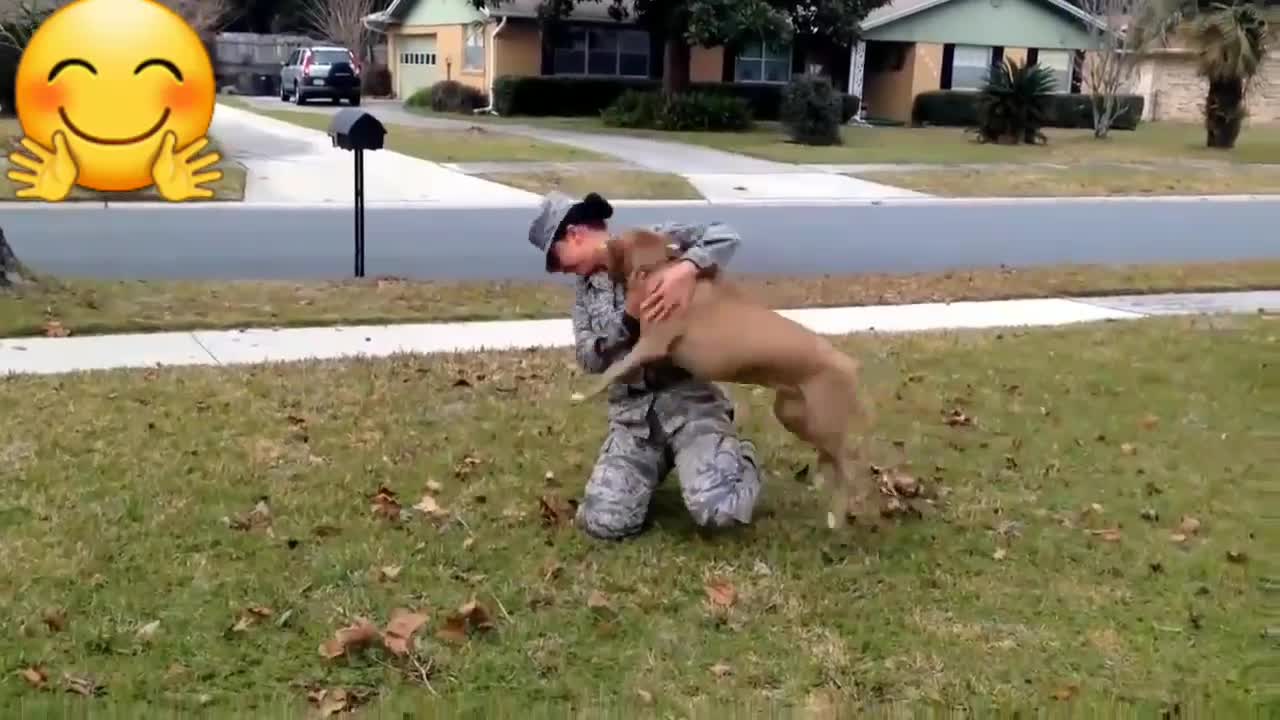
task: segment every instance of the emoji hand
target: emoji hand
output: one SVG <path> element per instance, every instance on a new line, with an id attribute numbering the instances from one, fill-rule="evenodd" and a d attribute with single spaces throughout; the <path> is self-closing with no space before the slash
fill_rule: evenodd
<path id="1" fill-rule="evenodd" d="M 217 181 L 224 175 L 219 169 L 202 173 L 198 171 L 219 161 L 222 157 L 214 151 L 192 162 L 191 158 L 208 144 L 208 138 L 201 138 L 180 151 L 176 151 L 177 136 L 170 130 L 164 135 L 158 155 L 153 166 L 153 178 L 157 192 L 167 200 L 174 202 L 197 198 L 212 198 L 214 194 L 210 189 L 199 187 L 202 183 Z"/>
<path id="2" fill-rule="evenodd" d="M 67 145 L 65 136 L 60 130 L 53 133 L 54 148 L 52 152 L 29 138 L 23 137 L 20 144 L 35 156 L 35 160 L 15 150 L 7 157 L 11 164 L 26 168 L 32 172 L 23 172 L 13 169 L 7 172 L 7 179 L 30 186 L 16 191 L 17 198 L 36 198 L 54 202 L 62 201 L 70 194 L 78 175 L 78 169 Z"/>

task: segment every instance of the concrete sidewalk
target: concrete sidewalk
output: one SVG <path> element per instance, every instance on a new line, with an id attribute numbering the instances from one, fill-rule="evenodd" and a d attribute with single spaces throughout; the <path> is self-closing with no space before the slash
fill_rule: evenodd
<path id="1" fill-rule="evenodd" d="M 229 365 L 357 357 L 383 357 L 401 352 L 441 353 L 564 347 L 573 345 L 572 325 L 568 319 L 419 324 L 180 332 L 52 338 L 15 338 L 0 340 L 0 369 L 5 374 L 49 374 L 93 370 L 166 366 Z M 785 310 L 780 312 L 823 334 L 838 335 L 867 331 L 893 332 L 1004 327 L 1038 327 L 1178 314 L 1280 312 L 1280 291 L 1099 297 L 1086 299 L 1064 298 Z"/>
<path id="2" fill-rule="evenodd" d="M 246 166 L 245 204 L 295 202 L 347 205 L 353 203 L 354 154 L 334 147 L 326 133 L 220 103 L 216 107 L 210 132 L 227 156 Z M 537 204 L 538 195 L 468 175 L 431 162 L 385 149 L 364 154 L 365 199 L 367 203 L 408 202 L 445 206 L 525 206 Z"/>

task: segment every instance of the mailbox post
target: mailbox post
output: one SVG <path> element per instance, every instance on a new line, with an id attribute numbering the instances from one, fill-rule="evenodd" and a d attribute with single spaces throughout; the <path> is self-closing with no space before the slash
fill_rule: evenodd
<path id="1" fill-rule="evenodd" d="M 354 202 L 355 208 L 354 231 L 354 277 L 364 277 L 364 208 L 363 151 L 382 149 L 386 131 L 382 123 L 370 113 L 357 108 L 344 108 L 334 115 L 330 124 L 329 133 L 334 147 L 354 151 Z"/>

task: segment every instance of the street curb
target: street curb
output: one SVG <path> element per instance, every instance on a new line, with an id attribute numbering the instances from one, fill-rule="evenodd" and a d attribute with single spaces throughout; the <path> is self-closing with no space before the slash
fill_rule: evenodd
<path id="1" fill-rule="evenodd" d="M 834 207 L 865 208 L 869 207 L 948 206 L 1087 205 L 1114 204 L 1263 203 L 1280 202 L 1280 194 L 1259 195 L 1179 196 L 1132 196 L 1048 197 L 920 198 L 846 199 L 780 199 L 738 200 L 714 202 L 707 200 L 610 200 L 615 207 Z M 141 201 L 135 202 L 81 201 L 58 203 L 13 201 L 0 204 L 5 212 L 64 210 L 90 210 L 219 209 L 236 210 L 325 209 L 351 212 L 352 204 L 343 202 L 259 202 L 237 201 L 184 202 L 176 203 Z M 501 203 L 414 202 L 365 202 L 366 209 L 405 209 L 475 210 L 536 209 L 536 201 L 523 204 Z"/>

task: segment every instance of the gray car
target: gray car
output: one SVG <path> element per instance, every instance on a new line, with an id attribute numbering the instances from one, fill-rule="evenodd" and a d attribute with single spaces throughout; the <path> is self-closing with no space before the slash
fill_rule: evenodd
<path id="1" fill-rule="evenodd" d="M 280 100 L 285 101 L 292 100 L 300 106 L 310 99 L 326 98 L 336 103 L 345 98 L 353 105 L 359 105 L 361 100 L 360 67 L 352 52 L 341 46 L 301 46 L 293 50 L 281 69 Z"/>

